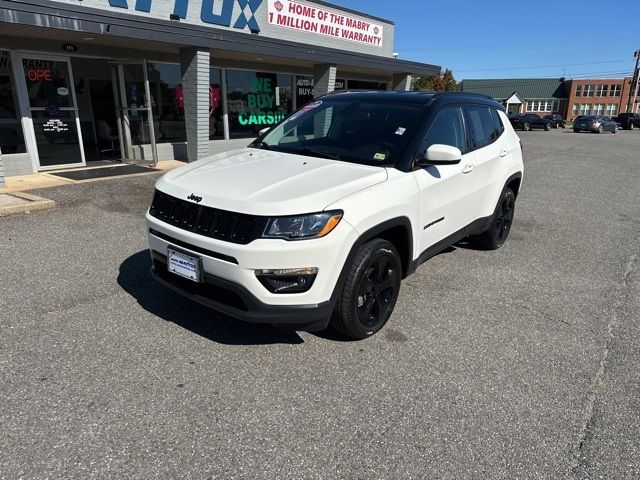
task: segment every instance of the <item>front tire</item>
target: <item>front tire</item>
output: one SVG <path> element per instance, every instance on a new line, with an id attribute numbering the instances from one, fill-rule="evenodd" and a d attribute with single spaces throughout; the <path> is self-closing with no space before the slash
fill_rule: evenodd
<path id="1" fill-rule="evenodd" d="M 506 187 L 501 194 L 495 214 L 490 226 L 487 230 L 475 238 L 475 242 L 480 246 L 488 250 L 495 250 L 499 248 L 506 242 L 513 220 L 515 208 L 515 194 L 510 188 Z"/>
<path id="2" fill-rule="evenodd" d="M 370 241 L 360 247 L 350 266 L 341 295 L 338 300 L 331 322 L 332 327 L 343 334 L 353 339 L 365 339 L 375 334 L 386 324 L 395 306 L 398 297 L 402 275 L 402 269 L 400 257 L 394 245 L 386 240 L 377 238 Z"/>
<path id="3" fill-rule="evenodd" d="M 523 131 L 529 131 L 530 129 L 531 128 L 529 123 L 527 122 L 525 122 L 522 127 Z"/>
<path id="4" fill-rule="evenodd" d="M 601 124 L 598 128 L 597 132 L 598 134 L 602 134 L 604 132 L 604 128 Z"/>
<path id="5" fill-rule="evenodd" d="M 551 125 L 549 124 L 545 124 L 544 130 L 546 131 L 550 131 L 551 129 Z"/>
<path id="6" fill-rule="evenodd" d="M 576 128 L 573 129 L 574 133 L 580 133 L 580 129 L 574 129 Z"/>

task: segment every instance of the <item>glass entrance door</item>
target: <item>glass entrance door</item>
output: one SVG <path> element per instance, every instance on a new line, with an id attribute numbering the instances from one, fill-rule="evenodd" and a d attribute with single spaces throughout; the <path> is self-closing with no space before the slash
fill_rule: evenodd
<path id="1" fill-rule="evenodd" d="M 68 58 L 46 55 L 35 55 L 26 54 L 18 56 L 22 70 L 22 75 L 28 98 L 28 109 L 33 125 L 37 158 L 40 170 L 70 166 L 85 165 L 73 78 Z"/>
<path id="2" fill-rule="evenodd" d="M 155 164 L 158 160 L 156 146 L 156 133 L 158 129 L 153 120 L 153 100 L 151 96 L 146 65 L 146 61 L 137 61 L 135 62 L 120 62 L 112 64 L 112 75 L 114 86 L 114 93 L 116 100 L 116 106 L 122 156 L 122 160 L 146 160 Z"/>

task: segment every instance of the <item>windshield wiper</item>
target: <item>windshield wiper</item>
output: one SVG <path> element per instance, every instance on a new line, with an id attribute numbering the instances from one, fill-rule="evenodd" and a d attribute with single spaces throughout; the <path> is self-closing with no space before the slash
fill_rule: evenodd
<path id="1" fill-rule="evenodd" d="M 313 156 L 317 157 L 338 160 L 342 160 L 341 156 L 318 151 L 310 148 L 304 147 L 306 148 L 302 148 L 293 150 L 293 153 L 295 153 L 307 156 Z"/>

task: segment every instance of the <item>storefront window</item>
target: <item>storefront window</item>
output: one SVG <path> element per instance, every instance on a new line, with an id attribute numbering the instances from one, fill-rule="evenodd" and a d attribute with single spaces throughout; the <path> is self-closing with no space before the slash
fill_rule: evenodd
<path id="1" fill-rule="evenodd" d="M 182 142 L 186 141 L 186 135 L 184 111 L 184 102 L 180 66 L 175 64 L 148 63 L 148 73 L 150 92 L 151 93 L 156 141 L 162 143 Z"/>
<path id="2" fill-rule="evenodd" d="M 217 68 L 210 68 L 210 75 L 209 106 L 210 109 L 209 116 L 209 125 L 210 139 L 223 138 L 224 136 L 222 117 L 222 109 L 221 70 Z"/>
<path id="3" fill-rule="evenodd" d="M 2 154 L 21 153 L 26 152 L 22 128 L 14 85 L 9 52 L 0 50 L 0 146 Z"/>
<path id="4" fill-rule="evenodd" d="M 185 115 L 184 111 L 185 101 L 180 66 L 175 64 L 148 63 L 148 73 L 154 116 L 154 126 L 157 142 L 164 143 L 182 142 L 186 141 Z M 221 79 L 220 70 L 216 68 L 210 68 L 209 106 L 209 122 L 210 138 L 223 138 L 221 90 Z"/>
<path id="5" fill-rule="evenodd" d="M 348 90 L 387 90 L 387 83 L 381 82 L 376 82 L 356 80 L 348 80 Z"/>
<path id="6" fill-rule="evenodd" d="M 291 112 L 292 100 L 292 88 L 291 75 L 282 74 L 231 70 L 227 70 L 228 103 L 229 115 L 230 133 L 232 137 L 255 136 L 262 129 L 276 124 L 285 118 Z"/>
<path id="7" fill-rule="evenodd" d="M 299 108 L 314 99 L 314 87 L 315 85 L 313 76 L 296 76 L 296 106 Z M 346 86 L 346 81 L 343 79 L 336 79 L 335 84 L 335 90 L 344 90 Z"/>

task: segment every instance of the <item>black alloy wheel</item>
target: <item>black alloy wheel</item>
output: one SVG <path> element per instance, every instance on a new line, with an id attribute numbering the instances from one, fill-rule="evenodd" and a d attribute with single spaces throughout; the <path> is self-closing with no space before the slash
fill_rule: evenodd
<path id="1" fill-rule="evenodd" d="M 502 201 L 497 214 L 495 225 L 497 243 L 500 247 L 506 240 L 508 235 L 513 221 L 515 205 L 515 197 L 512 191 L 510 189 L 502 196 Z"/>
<path id="2" fill-rule="evenodd" d="M 361 280 L 357 298 L 356 306 L 358 318 L 361 324 L 368 329 L 376 326 L 384 319 L 388 318 L 390 309 L 394 300 L 397 296 L 397 290 L 395 284 L 395 278 L 396 274 L 395 265 L 391 257 L 384 255 L 378 255 L 366 271 L 364 276 Z"/>
<path id="3" fill-rule="evenodd" d="M 484 248 L 490 250 L 494 250 L 500 248 L 506 241 L 512 225 L 515 211 L 515 202 L 516 198 L 514 192 L 506 186 L 500 197 L 491 225 L 486 231 L 474 238 L 475 243 Z"/>
<path id="4" fill-rule="evenodd" d="M 399 294 L 402 275 L 402 267 L 399 255 L 394 245 L 385 239 L 373 239 L 360 247 L 354 259 L 349 267 L 349 271 L 341 295 L 338 300 L 331 322 L 332 327 L 352 339 L 363 339 L 369 337 L 379 331 L 389 319 L 395 306 Z"/>

